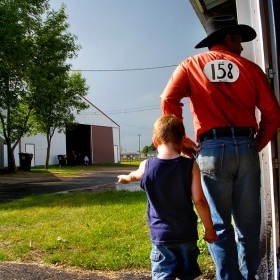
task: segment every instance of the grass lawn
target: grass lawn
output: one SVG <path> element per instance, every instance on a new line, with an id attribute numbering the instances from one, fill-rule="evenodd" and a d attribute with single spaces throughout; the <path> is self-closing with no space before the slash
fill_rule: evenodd
<path id="1" fill-rule="evenodd" d="M 14 261 L 43 263 L 69 266 L 81 268 L 87 270 L 108 270 L 139 269 L 150 270 L 150 261 L 149 257 L 151 245 L 149 239 L 149 233 L 146 218 L 146 207 L 147 199 L 144 192 L 110 191 L 95 193 L 79 193 L 40 195 L 34 195 L 12 202 L 0 204 L 0 261 Z M 116 164 L 103 164 L 84 166 L 50 166 L 48 170 L 43 167 L 32 167 L 28 174 L 39 175 L 45 173 L 51 173 L 57 176 L 67 176 L 84 175 L 89 171 L 98 171 L 105 167 L 138 167 L 141 161 L 133 161 Z M 200 250 L 199 263 L 204 275 L 214 275 L 215 268 L 207 249 L 206 242 L 202 239 L 203 231 L 200 220 L 198 226 L 200 238 L 198 244 Z M 0 175 L 9 176 L 6 172 L 2 171 Z M 18 171 L 16 175 L 21 173 L 27 171 Z"/>
<path id="2" fill-rule="evenodd" d="M 42 262 L 77 267 L 90 270 L 104 270 L 141 269 L 150 270 L 150 262 L 149 258 L 150 248 L 149 234 L 146 219 L 146 196 L 144 192 L 110 191 L 96 193 L 78 193 L 43 195 L 35 195 L 9 203 L 0 204 L 0 261 Z M 198 261 L 204 271 L 214 269 L 204 241 L 200 239 L 198 243 L 201 253 Z M 200 236 L 203 235 L 200 221 L 199 228 Z"/>
<path id="3" fill-rule="evenodd" d="M 74 166 L 68 165 L 63 166 L 55 165 L 50 165 L 48 169 L 47 168 L 46 170 L 44 166 L 39 166 L 31 167 L 30 171 L 27 171 L 18 169 L 16 173 L 15 174 L 11 173 L 9 174 L 7 169 L 0 170 L 0 178 L 1 176 L 2 175 L 8 175 L 13 176 L 17 175 L 19 176 L 23 173 L 27 174 L 34 175 L 38 174 L 38 176 L 44 174 L 51 174 L 51 173 L 58 177 L 61 176 L 67 177 L 68 176 L 82 176 L 86 172 L 95 171 L 99 171 L 103 169 L 101 168 L 106 168 L 131 167 L 137 169 L 141 162 L 142 161 L 125 161 L 127 162 L 115 163 L 93 164 L 88 166 L 82 165 L 78 165 Z"/>

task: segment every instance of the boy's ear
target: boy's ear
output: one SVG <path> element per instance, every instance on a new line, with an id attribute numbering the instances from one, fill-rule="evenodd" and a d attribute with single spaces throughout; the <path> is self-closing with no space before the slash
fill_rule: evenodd
<path id="1" fill-rule="evenodd" d="M 158 147 L 158 144 L 154 138 L 153 139 L 153 143 L 156 148 Z"/>

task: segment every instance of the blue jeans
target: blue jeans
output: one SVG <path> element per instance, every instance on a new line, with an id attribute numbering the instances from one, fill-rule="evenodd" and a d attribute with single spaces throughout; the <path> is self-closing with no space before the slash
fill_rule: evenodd
<path id="1" fill-rule="evenodd" d="M 206 140 L 201 143 L 201 149 L 197 154 L 197 162 L 200 168 L 201 172 L 202 187 L 209 204 L 212 218 L 219 240 L 212 244 L 208 244 L 209 251 L 216 265 L 216 272 L 217 280 L 224 280 L 255 279 L 255 275 L 259 264 L 259 248 L 261 217 L 260 194 L 260 169 L 259 156 L 257 150 L 257 144 L 255 140 L 246 136 L 239 136 L 235 138 L 227 137 Z"/>
<path id="2" fill-rule="evenodd" d="M 181 244 L 159 245 L 152 244 L 152 250 L 150 255 L 152 268 L 152 279 L 154 280 L 158 279 L 175 280 L 177 276 L 177 278 L 186 280 L 190 280 L 194 279 L 199 276 L 201 272 L 198 265 L 197 260 L 199 254 L 199 250 L 197 246 L 196 242 L 188 242 L 190 243 Z"/>

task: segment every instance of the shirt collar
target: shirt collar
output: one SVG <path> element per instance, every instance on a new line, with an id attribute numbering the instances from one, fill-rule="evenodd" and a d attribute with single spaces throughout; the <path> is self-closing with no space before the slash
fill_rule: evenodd
<path id="1" fill-rule="evenodd" d="M 210 49 L 210 51 L 230 51 L 228 47 L 224 45 L 214 45 L 216 46 L 212 46 Z"/>

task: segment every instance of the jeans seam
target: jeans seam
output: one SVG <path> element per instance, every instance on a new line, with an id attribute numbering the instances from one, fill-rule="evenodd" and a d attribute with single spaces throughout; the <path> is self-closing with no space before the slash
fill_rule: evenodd
<path id="1" fill-rule="evenodd" d="M 223 164 L 224 154 L 224 144 L 222 144 L 221 158 L 221 161 L 220 170 L 224 169 L 223 168 Z"/>
<path id="2" fill-rule="evenodd" d="M 253 153 L 251 149 L 251 147 L 250 143 L 248 143 L 248 147 L 252 160 L 254 169 L 255 168 L 259 166 L 259 163 L 258 165 L 254 158 Z"/>

